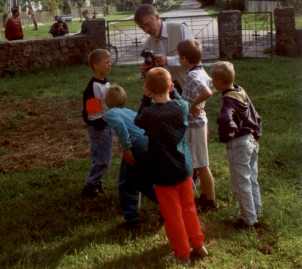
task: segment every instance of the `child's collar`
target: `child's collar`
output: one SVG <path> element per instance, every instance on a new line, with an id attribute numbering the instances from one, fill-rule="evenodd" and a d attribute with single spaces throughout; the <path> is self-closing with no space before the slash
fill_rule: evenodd
<path id="1" fill-rule="evenodd" d="M 198 70 L 203 68 L 202 65 L 203 64 L 200 64 L 196 65 L 190 68 L 188 72 L 190 72 L 194 70 Z"/>
<path id="2" fill-rule="evenodd" d="M 239 92 L 240 91 L 240 87 L 238 85 L 234 84 L 232 85 L 234 86 L 223 91 L 222 92 L 223 96 L 224 95 L 228 92 L 232 91 L 236 91 Z"/>
<path id="3" fill-rule="evenodd" d="M 104 79 L 96 78 L 94 75 L 93 79 L 98 82 L 104 84 L 106 84 L 108 82 L 107 78 L 102 78 Z"/>

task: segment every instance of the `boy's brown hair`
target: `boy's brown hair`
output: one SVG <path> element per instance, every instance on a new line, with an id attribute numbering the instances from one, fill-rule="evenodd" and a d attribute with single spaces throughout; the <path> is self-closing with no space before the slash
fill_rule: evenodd
<path id="1" fill-rule="evenodd" d="M 200 45 L 199 42 L 193 39 L 189 39 L 179 42 L 178 47 L 177 45 L 177 50 L 180 57 L 184 57 L 190 64 L 198 64 L 201 62 L 202 56 L 202 50 Z"/>
<path id="2" fill-rule="evenodd" d="M 106 105 L 110 108 L 117 107 L 124 107 L 127 101 L 127 94 L 126 92 L 121 86 L 117 85 L 112 85 L 109 89 L 106 95 L 105 100 Z"/>
<path id="3" fill-rule="evenodd" d="M 231 62 L 225 61 L 218 61 L 213 65 L 211 73 L 213 79 L 218 79 L 222 81 L 223 83 L 227 85 L 233 83 L 235 79 L 235 73 L 234 66 Z"/>
<path id="4" fill-rule="evenodd" d="M 171 76 L 169 72 L 165 69 L 161 67 L 155 67 L 148 71 L 145 78 L 145 86 L 151 93 L 156 94 L 162 94 L 166 93 L 170 89 L 172 82 Z"/>
<path id="5" fill-rule="evenodd" d="M 96 49 L 89 53 L 88 58 L 88 64 L 92 70 L 93 68 L 94 70 L 94 65 L 98 63 L 104 59 L 111 56 L 110 52 L 108 50 L 104 49 Z"/>
<path id="6" fill-rule="evenodd" d="M 135 22 L 139 24 L 141 23 L 143 18 L 147 16 L 159 16 L 159 14 L 155 7 L 153 5 L 147 4 L 142 4 L 136 9 L 134 17 Z"/>

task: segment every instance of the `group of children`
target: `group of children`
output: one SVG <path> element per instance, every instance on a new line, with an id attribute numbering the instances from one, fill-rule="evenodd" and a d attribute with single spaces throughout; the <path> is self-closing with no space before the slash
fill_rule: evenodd
<path id="1" fill-rule="evenodd" d="M 91 147 L 92 164 L 82 194 L 91 198 L 103 191 L 100 179 L 109 165 L 111 157 L 112 129 L 119 139 L 123 152 L 118 186 L 121 205 L 126 223 L 135 224 L 139 223 L 138 206 L 138 192 L 142 193 L 159 205 L 160 211 L 171 247 L 177 260 L 183 263 L 188 263 L 192 257 L 205 257 L 208 253 L 204 244 L 204 235 L 201 229 L 194 198 L 193 174 L 200 178 L 201 194 L 197 204 L 203 210 L 216 209 L 214 179 L 210 170 L 207 145 L 207 119 L 205 111 L 205 102 L 212 94 L 212 85 L 222 93 L 222 106 L 218 120 L 219 128 L 219 135 L 221 142 L 226 143 L 231 175 L 232 188 L 240 206 L 240 217 L 236 223 L 237 227 L 257 227 L 261 209 L 260 189 L 257 180 L 257 168 L 258 140 L 261 135 L 261 123 L 260 118 L 244 89 L 234 83 L 235 73 L 233 65 L 229 62 L 218 62 L 213 65 L 211 79 L 201 65 L 202 52 L 199 43 L 194 40 L 185 40 L 178 44 L 179 61 L 188 71 L 187 79 L 181 97 L 174 87 L 170 73 L 162 67 L 155 67 L 148 71 L 145 77 L 143 94 L 138 112 L 126 108 L 127 95 L 125 90 L 117 85 L 110 85 L 106 78 L 111 69 L 111 60 L 109 51 L 98 49 L 90 53 L 88 62 L 94 74 L 83 94 L 83 118 L 87 124 Z"/>

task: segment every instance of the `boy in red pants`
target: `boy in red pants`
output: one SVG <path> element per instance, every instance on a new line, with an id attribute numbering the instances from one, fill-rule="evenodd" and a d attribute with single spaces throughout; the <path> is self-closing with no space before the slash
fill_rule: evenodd
<path id="1" fill-rule="evenodd" d="M 188 104 L 174 91 L 170 73 L 163 68 L 158 67 L 150 70 L 146 75 L 144 87 L 144 96 L 137 116 L 135 120 L 136 125 L 145 130 L 149 140 L 148 151 L 149 163 L 152 168 L 148 173 L 154 182 L 156 195 L 159 202 L 161 213 L 164 219 L 166 233 L 177 260 L 182 263 L 189 263 L 192 256 L 204 257 L 208 254 L 204 244 L 204 237 L 197 214 L 196 208 L 193 197 L 191 160 L 189 148 L 185 140 L 185 132 L 188 125 Z M 171 99 L 170 95 L 176 98 Z"/>

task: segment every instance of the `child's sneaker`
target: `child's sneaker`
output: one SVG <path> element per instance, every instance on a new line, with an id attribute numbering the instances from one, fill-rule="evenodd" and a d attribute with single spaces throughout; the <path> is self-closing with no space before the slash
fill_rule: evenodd
<path id="1" fill-rule="evenodd" d="M 191 258 L 194 259 L 202 259 L 209 255 L 207 250 L 205 246 L 204 245 L 200 247 L 201 248 L 195 249 L 193 247 L 193 249 L 191 253 Z"/>
<path id="2" fill-rule="evenodd" d="M 198 205 L 199 209 L 203 212 L 214 211 L 216 211 L 218 207 L 217 206 L 216 202 L 212 200 L 208 200 L 205 195 L 202 194 L 198 200 Z"/>

